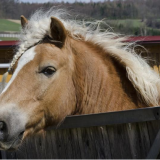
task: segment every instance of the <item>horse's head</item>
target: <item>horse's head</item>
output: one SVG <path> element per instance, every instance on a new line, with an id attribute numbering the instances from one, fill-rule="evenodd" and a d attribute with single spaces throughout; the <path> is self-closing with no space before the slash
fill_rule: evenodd
<path id="1" fill-rule="evenodd" d="M 64 117 L 72 113 L 74 109 L 72 106 L 75 106 L 75 91 L 73 82 L 72 78 L 73 66 L 73 58 L 71 50 L 69 46 L 67 46 L 67 33 L 62 23 L 56 18 L 52 17 L 50 25 L 50 37 L 46 38 L 41 42 L 33 46 L 26 50 L 23 54 L 18 60 L 14 66 L 14 70 L 13 75 L 10 81 L 2 93 L 0 97 L 0 149 L 12 149 L 17 148 L 23 138 L 46 127 L 51 123 L 56 124 L 63 120 Z M 26 20 L 23 16 L 21 20 L 23 26 L 28 25 Z"/>
<path id="2" fill-rule="evenodd" d="M 21 37 L 19 47 L 9 67 L 13 69 L 13 76 L 0 96 L 0 149 L 13 149 L 17 147 L 26 136 L 39 131 L 50 125 L 56 125 L 62 121 L 67 115 L 76 114 L 84 114 L 114 111 L 125 109 L 131 109 L 135 108 L 144 106 L 141 102 L 138 97 L 142 97 L 147 105 L 149 104 L 158 105 L 160 92 L 160 78 L 148 65 L 143 59 L 136 55 L 131 46 L 123 42 L 123 38 L 117 38 L 116 34 L 108 32 L 101 32 L 99 27 L 99 22 L 93 23 L 84 22 L 78 23 L 74 20 L 64 20 L 60 13 L 51 11 L 45 13 L 37 12 L 33 15 L 29 21 L 22 16 L 21 23 L 23 28 Z M 129 93 L 125 90 L 129 85 L 132 89 Z M 141 96 L 136 95 L 137 90 Z M 58 19 L 51 16 L 60 17 Z"/>

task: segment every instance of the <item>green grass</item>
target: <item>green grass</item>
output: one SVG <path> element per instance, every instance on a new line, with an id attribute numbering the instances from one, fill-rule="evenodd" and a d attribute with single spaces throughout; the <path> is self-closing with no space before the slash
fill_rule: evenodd
<path id="1" fill-rule="evenodd" d="M 17 39 L 19 38 L 12 37 L 0 37 L 0 40 L 5 41 L 19 40 Z"/>
<path id="2" fill-rule="evenodd" d="M 20 24 L 13 22 L 10 21 L 5 19 L 0 19 L 0 32 L 11 31 L 19 32 L 20 30 Z"/>
<path id="3" fill-rule="evenodd" d="M 122 20 L 116 19 L 118 20 L 108 20 L 106 21 L 112 29 L 116 32 L 127 35 L 133 35 L 140 36 L 144 35 L 144 30 L 146 30 L 147 35 L 160 35 L 160 29 L 150 28 L 152 27 L 147 27 L 146 24 L 139 19 L 128 19 Z"/>
<path id="4" fill-rule="evenodd" d="M 108 20 L 106 21 L 110 24 L 116 25 L 120 26 L 118 25 L 123 25 L 125 28 L 128 24 L 131 25 L 133 26 L 131 27 L 139 27 L 144 25 L 143 21 L 142 23 L 140 19 L 123 19 L 125 20 L 121 19 L 123 20 Z"/>

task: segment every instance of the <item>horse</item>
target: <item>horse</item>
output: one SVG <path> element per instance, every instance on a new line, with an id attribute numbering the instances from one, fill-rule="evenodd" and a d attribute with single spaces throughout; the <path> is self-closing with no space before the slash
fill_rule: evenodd
<path id="1" fill-rule="evenodd" d="M 11 79 L 0 95 L 0 150 L 8 150 L 17 149 L 24 139 L 47 128 L 48 126 L 60 124 L 66 116 L 71 115 L 90 114 L 95 113 L 110 112 L 156 106 L 159 105 L 160 97 L 160 80 L 159 76 L 140 55 L 136 54 L 134 47 L 135 45 L 127 42 L 125 37 L 109 31 L 101 29 L 99 21 L 91 22 L 78 21 L 70 18 L 66 12 L 62 10 L 56 10 L 52 8 L 48 12 L 40 10 L 35 12 L 29 20 L 21 15 L 21 22 L 22 28 L 20 37 L 18 47 L 12 61 L 8 72 L 13 74 Z"/>

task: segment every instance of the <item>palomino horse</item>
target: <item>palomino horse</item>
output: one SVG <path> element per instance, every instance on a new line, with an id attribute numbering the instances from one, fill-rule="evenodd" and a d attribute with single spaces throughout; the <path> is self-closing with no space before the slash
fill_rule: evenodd
<path id="1" fill-rule="evenodd" d="M 0 96 L 0 148 L 5 150 L 12 149 L 16 149 L 24 138 L 45 128 L 51 125 L 56 125 L 62 121 L 67 115 L 85 114 L 125 110 L 151 106 L 155 106 L 159 104 L 160 82 L 160 78 L 141 57 L 136 54 L 130 44 L 124 43 L 124 38 L 120 37 L 113 33 L 106 31 L 101 32 L 98 22 L 79 22 L 66 18 L 66 12 L 51 10 L 47 12 L 38 11 L 31 17 L 29 21 L 23 16 L 21 17 L 22 31 L 20 39 L 19 46 L 10 66 L 9 71 L 13 71 L 13 75 L 10 81 L 5 88 Z"/>

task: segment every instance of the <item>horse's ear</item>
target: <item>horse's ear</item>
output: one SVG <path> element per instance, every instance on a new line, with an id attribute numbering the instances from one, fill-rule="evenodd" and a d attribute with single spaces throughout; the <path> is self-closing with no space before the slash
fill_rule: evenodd
<path id="1" fill-rule="evenodd" d="M 21 24 L 22 28 L 24 28 L 28 22 L 28 21 L 22 14 L 21 17 Z"/>
<path id="2" fill-rule="evenodd" d="M 67 33 L 66 35 L 66 30 L 64 26 L 61 21 L 54 17 L 51 17 L 51 22 L 50 27 L 51 31 L 51 35 L 53 39 L 54 41 L 55 39 L 55 43 L 57 40 L 57 44 L 58 44 L 62 47 L 64 44 L 66 37 Z"/>

